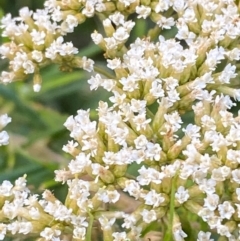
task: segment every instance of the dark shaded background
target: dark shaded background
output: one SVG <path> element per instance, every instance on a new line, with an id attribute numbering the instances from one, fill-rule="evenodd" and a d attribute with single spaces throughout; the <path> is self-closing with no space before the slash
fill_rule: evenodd
<path id="1" fill-rule="evenodd" d="M 18 14 L 18 10 L 24 6 L 28 6 L 29 8 L 34 10 L 38 8 L 42 8 L 43 6 L 43 0 L 10 0 L 12 1 L 6 0 L 1 0 L 0 5 L 1 8 L 6 12 L 11 12 L 13 16 L 17 16 Z"/>

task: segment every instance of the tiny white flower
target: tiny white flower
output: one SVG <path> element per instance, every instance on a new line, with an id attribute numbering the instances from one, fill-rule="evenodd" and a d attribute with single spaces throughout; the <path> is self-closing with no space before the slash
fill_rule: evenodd
<path id="1" fill-rule="evenodd" d="M 154 207 L 157 207 L 166 200 L 165 199 L 161 194 L 162 193 L 158 193 L 154 190 L 152 190 L 147 193 L 148 194 L 143 194 L 142 197 L 144 198 L 145 202 L 146 205 L 150 205 Z"/>
<path id="2" fill-rule="evenodd" d="M 151 8 L 149 7 L 147 7 L 143 5 L 139 6 L 137 6 L 136 9 L 136 13 L 138 14 L 138 18 L 142 18 L 145 19 L 149 16 L 151 12 Z"/>
<path id="3" fill-rule="evenodd" d="M 102 216 L 98 219 L 101 225 L 102 230 L 111 230 L 112 227 L 116 220 L 116 218 L 110 218 L 110 219 L 105 216 Z"/>
<path id="4" fill-rule="evenodd" d="M 126 232 L 115 232 L 111 235 L 114 237 L 113 241 L 130 241 L 127 237 L 127 236 Z"/>
<path id="5" fill-rule="evenodd" d="M 234 213 L 235 211 L 235 209 L 234 209 L 229 201 L 224 201 L 223 203 L 218 205 L 218 207 L 219 213 L 222 219 L 226 219 L 225 218 L 229 220 Z"/>
<path id="6" fill-rule="evenodd" d="M 181 204 L 187 201 L 189 197 L 190 197 L 187 189 L 186 189 L 182 186 L 180 186 L 177 190 L 176 194 L 175 192 L 175 197 L 177 201 Z"/>
<path id="7" fill-rule="evenodd" d="M 7 225 L 8 224 L 0 223 L 0 240 L 4 240 L 5 236 L 7 232 Z"/>
<path id="8" fill-rule="evenodd" d="M 73 238 L 75 239 L 79 239 L 84 240 L 86 235 L 86 229 L 85 227 L 81 227 L 75 226 L 75 227 L 73 231 Z"/>
<path id="9" fill-rule="evenodd" d="M 238 169 L 236 169 L 232 171 L 232 181 L 234 181 L 236 183 L 240 184 L 240 170 Z"/>
<path id="10" fill-rule="evenodd" d="M 208 208 L 209 210 L 214 211 L 218 206 L 219 200 L 219 196 L 216 194 L 207 194 L 207 196 L 204 200 L 204 207 Z"/>
<path id="11" fill-rule="evenodd" d="M 4 128 L 7 124 L 11 122 L 12 118 L 11 120 L 11 116 L 10 118 L 7 114 L 4 114 L 0 116 L 0 129 Z"/>
<path id="12" fill-rule="evenodd" d="M 181 223 L 176 223 L 175 225 L 174 223 L 173 230 L 174 240 L 179 241 L 183 241 L 186 236 L 187 238 L 187 234 L 182 230 Z"/>
<path id="13" fill-rule="evenodd" d="M 35 29 L 34 28 L 30 34 L 32 36 L 32 40 L 34 44 L 39 45 L 40 45 L 44 44 L 46 35 L 47 34 L 43 31 L 40 32 Z"/>
<path id="14" fill-rule="evenodd" d="M 43 55 L 41 51 L 35 50 L 33 51 L 32 52 L 32 59 L 40 63 L 43 59 Z"/>
<path id="15" fill-rule="evenodd" d="M 105 203 L 115 203 L 119 200 L 120 196 L 120 194 L 116 191 L 118 190 L 109 191 L 111 190 L 105 190 L 101 189 L 98 194 L 98 199 L 104 202 Z"/>
<path id="16" fill-rule="evenodd" d="M 201 231 L 198 233 L 198 237 L 197 241 L 215 241 L 212 239 L 210 239 L 211 233 L 209 232 L 205 232 Z"/>
<path id="17" fill-rule="evenodd" d="M 8 145 L 9 143 L 9 136 L 7 132 L 5 131 L 1 131 L 0 134 L 0 146 L 4 145 Z"/>
<path id="18" fill-rule="evenodd" d="M 143 221 L 146 223 L 150 223 L 156 220 L 157 218 L 156 212 L 154 210 L 150 210 L 150 211 L 146 209 L 145 209 L 141 212 L 142 218 L 143 216 Z"/>

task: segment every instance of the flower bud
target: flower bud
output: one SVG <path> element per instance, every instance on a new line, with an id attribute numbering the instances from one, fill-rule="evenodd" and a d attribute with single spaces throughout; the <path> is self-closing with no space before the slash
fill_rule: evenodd
<path id="1" fill-rule="evenodd" d="M 184 148 L 191 142 L 191 138 L 187 135 L 185 135 L 182 139 L 175 143 L 169 150 L 167 154 L 168 158 L 171 160 L 172 160 L 176 159 Z"/>
<path id="2" fill-rule="evenodd" d="M 130 127 L 123 122 L 120 122 L 119 125 L 120 128 L 127 128 L 129 133 L 126 139 L 126 141 L 128 144 L 129 145 L 133 146 L 134 144 L 135 146 L 134 141 L 138 136 Z"/>
<path id="3" fill-rule="evenodd" d="M 174 143 L 173 134 L 174 133 L 165 133 L 167 134 L 163 136 L 162 149 L 166 152 L 171 148 Z M 161 129 L 160 128 L 159 132 L 163 131 Z M 162 129 L 165 131 L 165 128 Z M 167 154 L 164 155 L 167 157 Z"/>
<path id="4" fill-rule="evenodd" d="M 156 97 L 155 97 L 150 93 L 146 93 L 148 94 L 144 95 L 144 99 L 147 103 L 147 105 L 151 105 L 152 104 L 156 101 Z"/>
<path id="5" fill-rule="evenodd" d="M 225 236 L 221 236 L 216 240 L 219 241 L 228 241 L 229 239 Z"/>
<path id="6" fill-rule="evenodd" d="M 240 222 L 240 204 L 239 203 L 235 203 L 235 204 L 237 207 L 237 209 L 233 215 L 233 219 L 238 222 Z M 233 199 L 232 198 L 233 202 L 237 202 Z"/>
<path id="7" fill-rule="evenodd" d="M 112 2 L 108 1 L 110 2 L 105 2 L 103 3 L 105 7 L 105 11 L 108 12 L 114 12 L 116 8 L 115 4 L 113 3 L 115 2 Z"/>
<path id="8" fill-rule="evenodd" d="M 140 0 L 140 2 L 141 4 L 146 6 L 150 5 L 152 1 L 150 0 Z"/>
<path id="9" fill-rule="evenodd" d="M 119 145 L 115 143 L 115 142 L 111 136 L 109 135 L 108 135 L 107 150 L 110 152 L 117 152 L 119 149 Z"/>
<path id="10" fill-rule="evenodd" d="M 98 210 L 99 207 L 103 205 L 101 204 L 103 204 L 101 200 L 99 200 L 99 198 L 98 193 L 94 195 L 91 201 L 92 203 L 92 209 L 94 210 Z"/>
<path id="11" fill-rule="evenodd" d="M 191 73 L 192 67 L 190 66 L 186 66 L 184 70 L 184 71 L 179 74 L 179 78 L 177 75 L 176 78 L 181 80 L 179 80 L 180 85 L 184 84 L 189 81 L 189 80 Z M 174 75 L 171 76 L 174 77 Z"/>
<path id="12" fill-rule="evenodd" d="M 187 201 L 182 205 L 186 208 L 186 209 L 195 214 L 198 214 L 199 212 L 202 208 L 202 206 L 201 206 L 196 202 L 192 201 L 194 200 L 189 200 Z"/>
<path id="13" fill-rule="evenodd" d="M 52 193 L 51 191 L 47 190 L 45 190 L 42 195 L 45 200 L 53 203 L 58 200 Z"/>
<path id="14" fill-rule="evenodd" d="M 187 111 L 191 106 L 193 101 L 195 100 L 193 99 L 195 99 L 193 94 L 191 93 L 181 98 L 179 102 L 178 109 Z"/>
<path id="15" fill-rule="evenodd" d="M 151 40 L 155 40 L 160 34 L 161 30 L 161 28 L 159 28 L 156 24 L 156 26 L 148 31 L 147 35 L 147 37 L 148 35 Z M 162 72 L 160 73 L 164 75 L 162 77 L 167 77 L 167 76 L 163 74 L 166 72 L 164 71 Z M 162 71 L 163 69 L 166 70 L 166 69 L 162 67 L 161 70 Z"/>
<path id="16" fill-rule="evenodd" d="M 235 197 L 231 198 L 235 201 L 237 200 L 237 196 L 234 195 L 236 194 L 235 191 L 239 186 L 239 184 L 235 182 L 230 181 L 230 183 L 229 181 L 227 186 L 229 191 L 232 192 L 233 192 L 233 196 Z"/>
<path id="17" fill-rule="evenodd" d="M 126 177 L 122 177 L 117 179 L 117 183 L 120 187 L 120 188 L 124 189 L 126 185 L 125 184 L 129 179 L 126 178 Z"/>
<path id="18" fill-rule="evenodd" d="M 157 112 L 155 115 L 154 119 L 153 120 L 152 127 L 154 132 L 158 132 L 160 128 L 161 128 L 165 121 L 164 117 L 164 114 L 168 113 L 167 112 L 168 107 L 167 104 L 167 100 L 164 98 L 162 98 L 161 102 L 159 104 Z"/>
<path id="19" fill-rule="evenodd" d="M 120 177 L 124 176 L 127 170 L 127 167 L 129 166 L 125 165 L 116 165 L 115 167 L 114 165 L 113 172 L 114 176 L 118 178 L 119 177 Z"/>
<path id="20" fill-rule="evenodd" d="M 126 78 L 128 76 L 128 72 L 123 68 L 118 68 L 114 69 L 116 76 L 117 79 L 120 79 L 124 77 Z"/>
<path id="21" fill-rule="evenodd" d="M 72 0 L 68 1 L 58 1 L 54 4 L 56 4 L 56 6 L 60 6 L 61 9 L 65 10 L 65 11 L 70 9 L 74 9 L 78 10 L 81 6 L 79 2 L 80 1 L 75 0 Z"/>
<path id="22" fill-rule="evenodd" d="M 38 71 L 37 70 L 34 74 L 33 81 L 33 86 L 34 92 L 39 92 L 41 88 L 42 78 Z"/>
<path id="23" fill-rule="evenodd" d="M 113 234 L 112 228 L 110 229 L 103 229 L 103 240 L 106 241 L 112 241 L 113 239 L 112 232 Z"/>
<path id="24" fill-rule="evenodd" d="M 140 89 L 135 89 L 134 91 L 130 92 L 127 93 L 127 97 L 130 99 L 139 99 L 141 95 L 140 91 L 138 90 Z"/>
<path id="25" fill-rule="evenodd" d="M 105 169 L 104 173 L 100 173 L 100 175 L 99 175 L 101 179 L 104 183 L 109 184 L 114 182 L 115 178 L 111 171 L 106 169 Z"/>
<path id="26" fill-rule="evenodd" d="M 171 185 L 172 182 L 171 178 L 167 177 L 165 177 L 164 179 L 163 177 L 161 188 L 162 186 L 162 192 L 167 193 L 165 194 L 169 194 L 171 191 L 171 187 L 172 183 Z"/>
<path id="27" fill-rule="evenodd" d="M 229 87 L 225 85 L 220 85 L 217 89 L 217 91 L 226 95 L 228 95 L 236 100 L 240 101 L 240 90 L 238 89 Z"/>
<path id="28" fill-rule="evenodd" d="M 83 61 L 81 57 L 75 56 L 74 56 L 73 60 L 71 62 L 71 66 L 74 68 L 83 68 Z"/>
<path id="29" fill-rule="evenodd" d="M 78 20 L 78 24 L 80 24 L 84 22 L 85 22 L 86 18 L 85 15 L 82 14 L 82 13 L 78 13 L 74 15 L 77 19 Z"/>
<path id="30" fill-rule="evenodd" d="M 216 193 L 220 196 L 221 196 L 225 193 L 225 189 L 224 184 L 223 182 L 217 182 L 215 189 L 216 189 Z"/>
<path id="31" fill-rule="evenodd" d="M 200 190 L 198 185 L 194 185 L 188 188 L 188 193 L 190 197 L 189 199 L 201 199 L 206 195 Z"/>
<path id="32" fill-rule="evenodd" d="M 66 198 L 65 202 L 65 206 L 69 209 L 71 209 L 73 213 L 78 213 L 79 211 L 79 207 L 76 199 L 70 199 L 69 197 L 68 201 Z"/>
<path id="33" fill-rule="evenodd" d="M 103 22 L 103 26 L 107 37 L 112 37 L 113 35 L 114 32 L 115 34 L 115 30 L 110 20 L 111 19 L 105 19 Z"/>
<path id="34" fill-rule="evenodd" d="M 223 37 L 225 38 L 220 41 L 219 42 L 220 46 L 224 46 L 222 47 L 227 48 L 229 47 L 230 44 L 231 46 L 231 48 L 235 46 L 234 45 L 238 44 L 237 43 L 237 42 L 233 40 L 235 39 L 230 38 L 230 37 L 226 35 Z M 234 43 L 236 44 L 233 44 Z"/>
<path id="35" fill-rule="evenodd" d="M 23 34 L 16 36 L 15 37 L 15 43 L 23 45 L 30 49 L 33 49 L 33 45 L 32 38 L 29 32 L 27 31 L 26 30 Z"/>
<path id="36" fill-rule="evenodd" d="M 151 12 L 151 20 L 156 23 L 161 19 L 162 15 L 158 13 L 154 12 Z"/>
<path id="37" fill-rule="evenodd" d="M 237 227 L 237 223 L 234 221 L 227 221 L 224 225 L 228 227 L 230 233 L 234 232 L 234 229 L 235 231 Z"/>
<path id="38" fill-rule="evenodd" d="M 134 2 L 126 6 L 127 5 L 119 1 L 117 1 L 117 9 L 121 12 L 126 12 L 127 14 L 131 14 L 135 12 L 136 6 L 140 5 L 139 4 L 139 0 L 135 0 Z"/>
<path id="39" fill-rule="evenodd" d="M 105 150 L 106 152 L 106 147 L 103 142 L 99 135 L 97 135 L 97 154 L 94 156 L 97 161 L 97 162 L 101 163 L 102 162 L 102 158 L 104 155 Z"/>

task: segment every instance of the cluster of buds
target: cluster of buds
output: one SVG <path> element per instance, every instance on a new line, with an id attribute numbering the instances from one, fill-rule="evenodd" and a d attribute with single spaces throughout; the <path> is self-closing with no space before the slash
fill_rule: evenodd
<path id="1" fill-rule="evenodd" d="M 2 20 L 2 25 L 10 23 L 19 30 L 11 33 L 5 28 L 4 34 L 13 41 L 0 47 L 3 56 L 9 58 L 13 76 L 32 73 L 38 74 L 38 66 L 50 61 L 73 68 L 80 62 L 79 66 L 92 71 L 92 61 L 85 58 L 77 59 L 73 55 L 78 51 L 69 43 L 63 44 L 62 36 L 70 32 L 87 17 L 97 16 L 102 20 L 104 33 L 95 32 L 91 35 L 93 42 L 103 49 L 109 71 L 104 76 L 104 71 L 98 71 L 88 81 L 91 91 L 101 87 L 111 93 L 110 103 L 100 101 L 97 110 L 99 116 L 98 121 L 90 121 L 90 110 L 79 110 L 76 116 L 70 116 L 64 124 L 69 131 L 72 139 L 62 149 L 71 155 L 72 159 L 64 169 L 55 171 L 55 180 L 64 183 L 68 186 L 68 194 L 63 204 L 48 191 L 43 192 L 42 199 L 30 194 L 23 177 L 16 181 L 15 186 L 6 181 L 0 186 L 0 239 L 4 239 L 5 235 L 32 235 L 40 237 L 40 240 L 79 240 L 130 241 L 147 240 L 182 241 L 187 237 L 193 240 L 204 241 L 212 241 L 213 236 L 220 240 L 239 241 L 240 231 L 240 112 L 233 114 L 230 109 L 240 100 L 240 91 L 238 87 L 240 50 L 239 42 L 240 32 L 239 7 L 234 0 L 202 1 L 171 0 L 157 1 L 122 0 L 111 2 L 107 1 L 47 0 L 45 4 L 45 10 L 32 13 L 25 8 L 19 12 L 21 16 L 12 21 L 9 15 Z M 156 24 L 144 38 L 137 38 L 128 46 L 127 42 L 135 25 L 134 17 L 152 20 Z M 173 39 L 160 34 L 162 29 L 174 32 Z M 41 62 L 34 59 L 41 52 Z M 37 21 L 43 17 L 49 24 L 43 25 L 44 21 Z M 18 33 L 25 27 L 28 34 Z M 149 231 L 160 231 L 151 236 Z M 2 75 L 1 80 L 9 83 Z M 131 173 L 134 168 L 137 174 Z"/>

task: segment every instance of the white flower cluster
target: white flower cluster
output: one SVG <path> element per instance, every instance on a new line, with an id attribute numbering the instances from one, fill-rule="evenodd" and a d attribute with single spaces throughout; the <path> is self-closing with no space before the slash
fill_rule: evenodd
<path id="1" fill-rule="evenodd" d="M 68 228 L 73 229 L 73 234 L 76 239 L 80 239 L 85 236 L 88 225 L 84 217 L 74 214 L 72 209 L 69 209 L 53 196 L 49 191 L 45 191 L 42 195 L 43 199 L 38 200 L 38 195 L 30 195 L 30 191 L 26 186 L 26 175 L 20 178 L 15 181 L 15 185 L 13 185 L 8 181 L 4 181 L 0 187 L 0 193 L 1 197 L 0 201 L 1 209 L 0 220 L 2 221 L 7 219 L 12 220 L 10 223 L 0 223 L 0 240 L 4 240 L 6 234 L 11 233 L 12 235 L 21 234 L 27 235 L 28 233 L 37 234 L 45 240 L 51 240 L 60 241 L 60 237 Z M 52 227 L 47 227 L 49 223 Z"/>
<path id="2" fill-rule="evenodd" d="M 74 55 L 78 53 L 78 49 L 73 46 L 72 42 L 68 42 L 64 43 L 63 35 L 71 32 L 83 20 L 71 15 L 63 16 L 59 13 L 59 18 L 52 14 L 51 9 L 46 8 L 35 12 L 29 10 L 28 7 L 24 7 L 19 12 L 19 17 L 12 18 L 11 14 L 8 14 L 1 19 L 0 26 L 3 29 L 2 36 L 7 37 L 11 40 L 3 44 L 0 48 L 0 54 L 2 59 L 9 59 L 9 71 L 3 71 L 0 77 L 0 81 L 5 84 L 14 81 L 23 79 L 30 74 L 34 74 L 33 80 L 34 82 L 34 91 L 38 92 L 41 88 L 41 78 L 40 71 L 41 67 L 53 63 L 59 64 L 64 71 L 68 71 L 75 67 L 85 69 L 88 71 L 92 71 L 93 67 L 93 61 L 86 58 L 74 58 Z M 89 66 L 86 69 L 85 66 Z"/>
<path id="3" fill-rule="evenodd" d="M 99 223 L 103 234 L 103 240 L 119 241 L 124 240 L 144 240 L 143 234 L 154 221 L 166 240 L 182 241 L 189 235 L 182 227 L 191 212 L 194 217 L 189 228 L 196 230 L 195 237 L 198 241 L 212 241 L 211 237 L 212 233 L 231 241 L 239 240 L 240 228 L 240 112 L 233 114 L 230 109 L 237 104 L 233 101 L 240 100 L 240 89 L 235 87 L 239 72 L 240 47 L 238 43 L 240 34 L 239 8 L 234 0 L 202 1 L 194 0 L 189 1 L 183 0 L 147 1 L 121 0 L 113 2 L 105 1 L 49 0 L 45 2 L 46 12 L 48 19 L 52 25 L 57 26 L 56 37 L 45 50 L 44 58 L 54 60 L 59 56 L 72 55 L 72 45 L 68 43 L 64 44 L 61 36 L 71 31 L 81 22 L 78 18 L 97 16 L 105 17 L 103 23 L 104 34 L 95 31 L 91 36 L 95 44 L 104 50 L 108 69 L 114 73 L 111 77 L 97 73 L 88 80 L 91 91 L 101 87 L 112 93 L 109 103 L 100 101 L 97 109 L 99 117 L 98 121 L 90 121 L 90 110 L 79 110 L 76 116 L 70 116 L 64 125 L 70 132 L 71 140 L 62 149 L 71 155 L 72 159 L 64 170 L 55 171 L 57 181 L 68 184 L 68 193 L 64 205 L 46 190 L 41 201 L 26 194 L 15 194 L 16 187 L 10 187 L 9 199 L 2 191 L 3 200 L 0 204 L 3 211 L 3 218 L 25 222 L 27 228 L 22 228 L 21 223 L 17 223 L 17 228 L 12 227 L 15 221 L 8 224 L 2 223 L 2 240 L 7 233 L 37 233 L 45 240 L 62 240 L 65 235 L 70 235 L 68 240 L 91 240 L 93 222 Z M 150 18 L 156 25 L 145 38 L 138 38 L 128 46 L 127 42 L 135 25 L 134 21 L 127 18 L 135 12 L 137 18 Z M 42 31 L 32 29 L 29 34 L 35 46 L 50 43 Z M 175 37 L 169 39 L 159 34 L 162 29 L 176 29 Z M 200 225 L 195 224 L 196 220 L 200 223 L 205 222 L 209 228 L 204 233 Z M 122 208 L 121 203 L 125 197 L 130 205 Z M 136 176 L 130 175 L 130 171 L 133 167 L 137 169 Z M 17 201 L 20 195 L 25 201 Z M 89 62 L 81 65 L 89 67 Z M 43 224 L 35 227 L 35 222 Z M 14 52 L 14 58 L 20 55 Z M 0 188 L 5 189 L 6 182 Z M 31 26 L 38 26 L 37 21 Z M 190 119 L 188 112 L 194 116 Z M 24 21 L 31 19 L 29 15 Z M 18 29 L 23 24 L 19 22 Z M 186 125 L 186 115 L 189 119 Z"/>
<path id="4" fill-rule="evenodd" d="M 99 117 L 98 128 L 96 122 L 89 121 L 89 111 L 79 111 L 77 116 L 68 118 L 65 125 L 71 132 L 70 136 L 78 142 L 70 142 L 63 149 L 74 156 L 68 167 L 71 174 L 81 176 L 87 174 L 100 184 L 96 194 L 105 192 L 104 197 L 100 200 L 105 203 L 115 203 L 120 196 L 120 192 L 116 193 L 119 188 L 143 204 L 132 213 L 135 221 L 130 224 L 128 219 L 124 219 L 122 226 L 135 231 L 140 220 L 146 223 L 150 223 L 162 217 L 167 210 L 170 200 L 171 187 L 174 175 L 179 177 L 176 182 L 175 207 L 183 205 L 186 209 L 198 215 L 209 224 L 210 229 L 216 229 L 219 234 L 233 240 L 240 214 L 239 170 L 240 158 L 239 146 L 240 136 L 240 113 L 235 117 L 229 110 L 234 104 L 228 95 L 223 95 L 220 89 L 213 90 L 212 85 L 218 85 L 218 79 L 212 76 L 221 76 L 227 66 L 222 71 L 213 74 L 207 69 L 201 75 L 196 72 L 191 73 L 195 67 L 199 57 L 195 54 L 197 49 L 182 48 L 180 44 L 174 40 L 165 40 L 161 38 L 155 43 L 138 39 L 123 56 L 122 60 L 116 58 L 108 60 L 108 67 L 115 71 L 117 79 L 106 79 L 98 74 L 92 77 L 89 81 L 91 89 L 96 89 L 100 86 L 113 93 L 109 100 L 114 104 L 110 107 L 107 103 L 100 102 L 98 109 Z M 180 112 L 190 108 L 194 110 L 195 124 L 188 124 L 184 129 Z M 138 171 L 139 175 L 135 179 L 130 179 L 125 176 L 128 167 L 134 163 L 142 165 Z M 169 61 L 169 65 L 165 69 L 164 58 L 178 58 L 179 54 L 179 65 L 184 66 L 181 71 L 174 69 L 174 60 Z M 183 56 L 191 51 L 193 55 L 193 65 L 185 66 Z M 187 236 L 177 222 L 176 241 Z M 151 113 L 150 108 L 153 103 L 159 103 L 156 111 Z M 181 81 L 186 75 L 191 77 L 191 82 Z M 56 180 L 61 181 L 67 180 L 57 173 Z M 109 185 L 111 191 L 115 185 L 115 194 L 109 196 Z M 93 197 L 89 196 L 87 206 Z M 234 92 L 236 89 L 225 86 Z M 206 62 L 208 54 L 210 51 L 205 53 Z"/>
<path id="5" fill-rule="evenodd" d="M 7 145 L 9 142 L 9 136 L 7 132 L 5 131 L 1 131 L 7 124 L 11 122 L 11 118 L 6 114 L 2 114 L 4 115 L 0 115 L 0 146 L 5 145 Z"/>

